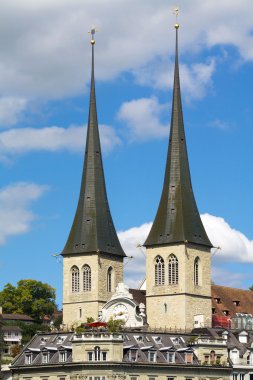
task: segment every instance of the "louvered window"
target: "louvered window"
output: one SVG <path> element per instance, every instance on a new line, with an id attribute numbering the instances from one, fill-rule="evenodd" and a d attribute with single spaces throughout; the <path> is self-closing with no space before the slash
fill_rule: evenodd
<path id="1" fill-rule="evenodd" d="M 164 285 L 164 261 L 162 257 L 161 256 L 157 256 L 155 262 L 155 285 Z"/>
<path id="2" fill-rule="evenodd" d="M 73 267 L 71 271 L 72 288 L 72 292 L 79 292 L 79 282 L 80 278 L 79 277 L 79 269 L 77 267 Z"/>
<path id="3" fill-rule="evenodd" d="M 169 257 L 168 273 L 169 277 L 168 279 L 169 285 L 173 285 L 178 284 L 178 260 L 174 254 L 171 254 Z"/>
<path id="4" fill-rule="evenodd" d="M 83 270 L 83 291 L 91 291 L 91 269 L 89 265 L 84 265 Z"/>

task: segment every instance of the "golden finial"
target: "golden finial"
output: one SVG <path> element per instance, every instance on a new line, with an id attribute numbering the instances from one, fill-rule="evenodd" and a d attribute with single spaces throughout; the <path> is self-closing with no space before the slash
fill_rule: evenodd
<path id="1" fill-rule="evenodd" d="M 99 31 L 94 27 L 96 26 L 92 26 L 90 31 L 87 33 L 91 34 L 91 44 L 94 45 L 95 43 L 95 33 Z"/>
<path id="2" fill-rule="evenodd" d="M 178 19 L 179 11 L 179 7 L 175 7 L 173 10 L 173 14 L 175 14 L 176 18 L 176 22 L 174 26 L 175 26 L 176 30 L 177 29 L 179 28 Z"/>

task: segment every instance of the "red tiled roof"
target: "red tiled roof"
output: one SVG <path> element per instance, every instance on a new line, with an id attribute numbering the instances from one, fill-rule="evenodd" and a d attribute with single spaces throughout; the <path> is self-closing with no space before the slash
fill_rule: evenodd
<path id="1" fill-rule="evenodd" d="M 215 315 L 225 315 L 224 311 L 227 311 L 230 318 L 235 316 L 236 313 L 244 313 L 253 314 L 253 291 L 240 289 L 217 285 L 212 285 L 211 289 L 212 293 L 212 308 L 215 309 Z"/>

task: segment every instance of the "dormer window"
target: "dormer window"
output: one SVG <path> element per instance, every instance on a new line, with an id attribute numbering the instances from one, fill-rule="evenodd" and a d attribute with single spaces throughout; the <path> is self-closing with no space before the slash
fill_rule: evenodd
<path id="1" fill-rule="evenodd" d="M 167 361 L 170 363 L 174 363 L 175 361 L 175 352 L 173 352 L 169 351 L 168 353 L 167 351 Z"/>
<path id="2" fill-rule="evenodd" d="M 218 304 L 221 304 L 221 299 L 219 298 L 215 298 L 215 302 Z"/>
<path id="3" fill-rule="evenodd" d="M 223 314 L 226 316 L 229 316 L 229 310 L 223 310 Z"/>
<path id="4" fill-rule="evenodd" d="M 42 355 L 42 363 L 45 364 L 49 362 L 49 353 L 47 352 L 43 352 Z"/>
<path id="5" fill-rule="evenodd" d="M 33 360 L 33 358 L 32 353 L 28 353 L 26 354 L 25 355 L 25 364 L 31 364 Z"/>
<path id="6" fill-rule="evenodd" d="M 248 333 L 246 331 L 242 331 L 242 332 L 238 334 L 239 342 L 242 343 L 247 343 L 248 339 Z"/>
<path id="7" fill-rule="evenodd" d="M 62 362 L 66 362 L 67 358 L 67 352 L 65 351 L 60 351 L 59 354 L 59 360 L 62 364 Z"/>
<path id="8" fill-rule="evenodd" d="M 160 336 L 155 337 L 153 338 L 156 344 L 162 344 L 162 340 Z"/>
<path id="9" fill-rule="evenodd" d="M 212 314 L 215 314 L 216 313 L 216 309 L 214 308 L 212 308 Z"/>
<path id="10" fill-rule="evenodd" d="M 137 353 L 137 349 L 130 349 L 129 354 L 129 360 L 133 362 L 137 361 L 137 356 L 138 358 Z"/>
<path id="11" fill-rule="evenodd" d="M 138 343 L 143 343 L 143 337 L 141 336 L 136 336 L 135 338 Z"/>
<path id="12" fill-rule="evenodd" d="M 148 354 L 148 360 L 151 362 L 155 362 L 156 360 L 156 352 L 154 351 L 149 351 Z"/>
<path id="13" fill-rule="evenodd" d="M 234 299 L 233 304 L 238 307 L 239 305 L 240 307 L 240 301 L 239 300 L 235 300 Z"/>
<path id="14" fill-rule="evenodd" d="M 185 363 L 190 364 L 192 364 L 193 360 L 193 353 L 191 352 L 186 352 L 185 355 Z"/>
<path id="15" fill-rule="evenodd" d="M 180 341 L 178 337 L 175 337 L 171 338 L 171 339 L 173 343 L 173 344 L 177 345 L 180 344 Z"/>

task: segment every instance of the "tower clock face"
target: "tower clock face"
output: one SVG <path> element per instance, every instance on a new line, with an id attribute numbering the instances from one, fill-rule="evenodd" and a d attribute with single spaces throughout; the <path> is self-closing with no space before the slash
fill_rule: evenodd
<path id="1" fill-rule="evenodd" d="M 129 316 L 127 307 L 123 304 L 120 303 L 115 306 L 113 310 L 113 319 L 116 320 L 123 319 L 121 320 L 127 321 Z"/>

